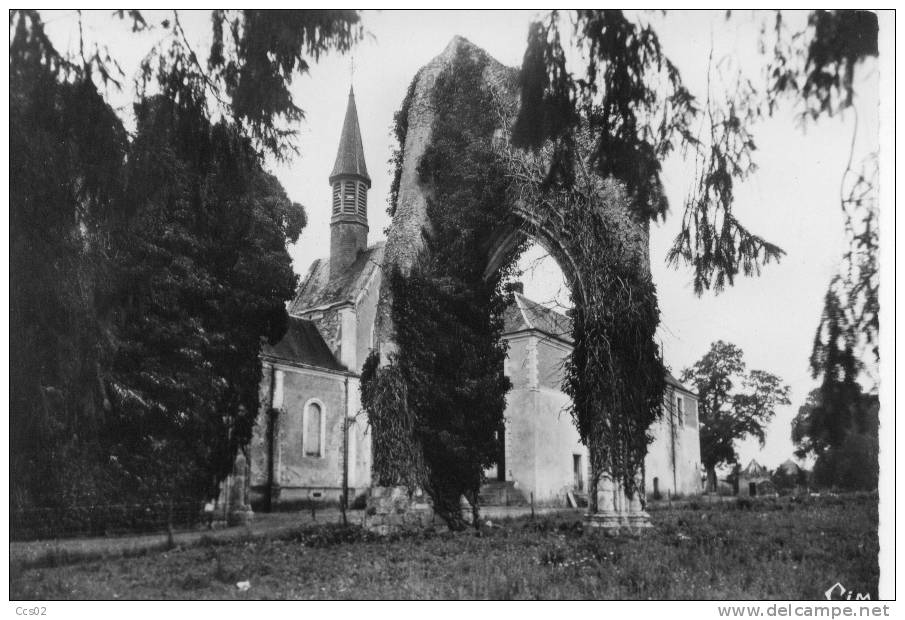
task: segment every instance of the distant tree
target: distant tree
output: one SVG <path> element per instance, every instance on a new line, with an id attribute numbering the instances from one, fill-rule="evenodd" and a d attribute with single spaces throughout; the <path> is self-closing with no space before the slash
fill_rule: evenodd
<path id="1" fill-rule="evenodd" d="M 753 435 L 763 444 L 765 439 L 764 427 L 774 416 L 776 407 L 789 404 L 789 387 L 783 384 L 780 378 L 766 371 L 754 370 L 746 373 L 742 350 L 735 345 L 721 341 L 712 343 L 709 352 L 691 367 L 684 370 L 680 379 L 694 386 L 699 396 L 699 414 L 702 462 L 708 474 L 708 485 L 711 491 L 716 489 L 716 466 L 735 463 L 739 460 L 734 443 Z"/>
<path id="2" fill-rule="evenodd" d="M 784 466 L 780 466 L 771 474 L 771 480 L 779 492 L 787 492 L 792 491 L 797 488 L 803 488 L 807 486 L 808 480 L 808 472 L 802 468 L 799 467 L 791 471 Z"/>
<path id="3" fill-rule="evenodd" d="M 712 58 L 706 67 L 708 83 L 722 81 L 728 88 L 693 94 L 686 86 L 678 69 L 661 45 L 658 31 L 668 26 L 668 13 L 659 26 L 657 13 L 589 9 L 572 12 L 567 18 L 556 11 L 531 25 L 520 77 L 521 105 L 512 140 L 522 148 L 552 150 L 546 183 L 556 186 L 572 186 L 577 171 L 587 167 L 623 183 L 631 197 L 629 210 L 634 217 L 650 220 L 666 216 L 668 207 L 660 177 L 662 160 L 678 150 L 695 159 L 697 172 L 682 208 L 682 225 L 666 258 L 671 265 L 690 265 L 696 294 L 731 286 L 738 275 L 758 275 L 764 265 L 782 258 L 783 250 L 747 228 L 733 210 L 736 186 L 755 170 L 755 123 L 775 114 L 782 99 L 795 103 L 803 125 L 818 118 L 838 115 L 851 108 L 856 97 L 854 74 L 861 61 L 878 55 L 878 19 L 876 13 L 860 10 L 812 11 L 804 29 L 791 31 L 787 11 L 764 12 L 759 43 L 763 86 L 756 86 L 757 77 L 743 75 L 731 58 Z M 872 152 L 859 164 L 851 160 L 841 175 L 840 206 L 845 216 L 848 245 L 841 274 L 831 281 L 815 338 L 811 366 L 828 398 L 843 375 L 861 372 L 857 359 L 866 346 L 878 360 L 878 295 L 877 156 Z M 585 61 L 577 67 L 568 65 L 563 31 L 568 24 Z M 580 135 L 592 140 L 591 156 L 585 158 L 577 147 Z"/>
<path id="4" fill-rule="evenodd" d="M 855 383 L 848 386 L 849 391 L 832 400 L 824 400 L 824 391 L 817 389 L 812 391 L 792 422 L 792 439 L 797 448 L 796 453 L 799 457 L 811 456 L 816 457 L 813 476 L 815 484 L 825 487 L 837 487 L 850 490 L 861 489 L 876 489 L 878 479 L 879 401 L 876 395 L 863 393 L 859 385 Z"/>

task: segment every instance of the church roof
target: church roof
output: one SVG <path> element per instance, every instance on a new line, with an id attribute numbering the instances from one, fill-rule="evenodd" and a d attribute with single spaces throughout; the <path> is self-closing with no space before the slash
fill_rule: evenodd
<path id="1" fill-rule="evenodd" d="M 338 362 L 323 339 L 314 322 L 296 317 L 290 316 L 287 332 L 279 342 L 274 345 L 264 345 L 262 352 L 264 356 L 278 360 L 336 371 L 347 371 L 345 367 Z"/>
<path id="2" fill-rule="evenodd" d="M 299 288 L 296 296 L 290 305 L 289 311 L 290 315 L 297 315 L 312 309 L 354 301 L 370 280 L 375 270 L 380 269 L 382 265 L 384 252 L 384 242 L 379 242 L 360 253 L 354 263 L 340 274 L 331 274 L 329 256 L 314 261 Z"/>
<path id="3" fill-rule="evenodd" d="M 522 331 L 534 330 L 571 344 L 572 340 L 571 336 L 572 322 L 569 317 L 546 307 L 529 299 L 519 292 L 513 292 L 514 302 L 507 308 L 504 314 L 504 334 L 510 334 Z"/>
<path id="4" fill-rule="evenodd" d="M 353 92 L 350 87 L 348 103 L 338 150 L 333 170 L 329 178 L 329 183 L 333 183 L 336 177 L 343 176 L 357 176 L 365 180 L 370 187 L 371 181 L 366 167 L 356 106 Z"/>

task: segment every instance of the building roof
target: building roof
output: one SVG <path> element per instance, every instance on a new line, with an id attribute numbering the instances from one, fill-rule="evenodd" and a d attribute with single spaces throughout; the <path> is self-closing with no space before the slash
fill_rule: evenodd
<path id="1" fill-rule="evenodd" d="M 356 176 L 365 180 L 370 188 L 371 180 L 367 171 L 363 150 L 362 141 L 353 90 L 350 88 L 346 113 L 338 150 L 334 166 L 328 181 L 332 184 L 337 177 L 344 176 Z"/>
<path id="2" fill-rule="evenodd" d="M 504 334 L 510 334 L 530 330 L 537 331 L 565 342 L 571 344 L 572 322 L 569 317 L 529 299 L 519 292 L 513 292 L 514 303 L 508 306 L 504 314 Z"/>
<path id="3" fill-rule="evenodd" d="M 766 467 L 759 464 L 756 460 L 752 459 L 749 463 L 739 474 L 749 477 L 756 477 L 769 475 Z"/>
<path id="4" fill-rule="evenodd" d="M 297 364 L 344 372 L 346 368 L 338 362 L 323 339 L 314 322 L 296 317 L 290 316 L 287 332 L 279 342 L 274 345 L 264 345 L 262 352 L 264 356 Z"/>
<path id="5" fill-rule="evenodd" d="M 504 314 L 504 336 L 524 331 L 537 331 L 571 345 L 573 344 L 572 335 L 572 322 L 571 318 L 561 313 L 546 307 L 526 297 L 521 292 L 513 291 L 514 302 L 508 306 Z M 667 384 L 696 398 L 697 394 L 678 381 L 668 370 L 665 378 Z"/>
<path id="6" fill-rule="evenodd" d="M 693 391 L 688 388 L 675 378 L 671 373 L 667 370 L 665 379 L 667 384 L 675 388 L 685 392 L 697 398 L 697 394 Z"/>
<path id="7" fill-rule="evenodd" d="M 329 256 L 314 261 L 299 288 L 295 298 L 290 305 L 289 311 L 290 315 L 298 315 L 315 308 L 353 302 L 369 281 L 374 271 L 381 268 L 384 254 L 384 242 L 378 242 L 359 254 L 354 263 L 341 273 L 331 275 Z"/>

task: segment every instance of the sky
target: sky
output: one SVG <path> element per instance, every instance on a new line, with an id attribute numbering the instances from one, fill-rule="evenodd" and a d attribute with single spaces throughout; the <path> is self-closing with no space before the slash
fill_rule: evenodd
<path id="1" fill-rule="evenodd" d="M 838 269 L 845 244 L 839 201 L 841 175 L 847 163 L 855 125 L 853 113 L 800 127 L 790 107 L 755 127 L 757 172 L 736 188 L 735 213 L 752 231 L 782 247 L 787 253 L 780 263 L 767 266 L 759 278 L 741 278 L 719 295 L 694 296 L 689 268 L 672 269 L 665 265 L 666 251 L 679 228 L 683 203 L 693 178 L 693 165 L 678 154 L 664 162 L 663 181 L 672 209 L 664 221 L 651 225 L 651 264 L 662 316 L 658 335 L 667 364 L 676 375 L 699 359 L 714 341 L 722 339 L 742 347 L 748 367 L 775 373 L 790 385 L 792 405 L 780 408 L 768 429 L 763 449 L 754 441 L 741 442 L 739 451 L 743 465 L 753 458 L 772 468 L 793 455 L 789 423 L 815 384 L 809 375 L 808 360 L 827 285 Z M 302 276 L 313 259 L 327 254 L 329 246 L 329 175 L 335 157 L 350 84 L 354 86 L 367 165 L 373 182 L 369 198 L 370 242 L 381 239 L 390 222 L 386 210 L 391 176 L 387 162 L 396 143 L 391 133 L 393 118 L 416 71 L 442 51 L 454 35 L 463 35 L 505 65 L 520 66 L 529 25 L 536 11 L 426 12 L 364 12 L 363 23 L 368 35 L 351 55 L 328 54 L 312 65 L 308 75 L 295 77 L 292 89 L 298 105 L 306 112 L 306 119 L 297 127 L 300 155 L 284 163 L 268 162 L 291 199 L 304 205 L 310 222 L 291 252 L 296 272 Z M 716 59 L 730 53 L 746 71 L 758 65 L 755 37 L 760 16 L 746 12 L 725 23 L 722 12 L 672 12 L 654 21 L 666 53 L 676 63 L 689 90 L 701 97 L 706 93 L 708 60 L 712 42 Z M 107 43 L 131 78 L 142 54 L 158 35 L 134 35 L 102 13 L 85 16 L 86 35 Z M 877 148 L 877 69 L 871 64 L 859 70 L 855 160 Z M 526 294 L 540 301 L 567 303 L 560 271 L 537 247 L 521 263 L 537 267 L 524 275 Z M 72 46 L 78 34 L 72 11 L 46 15 L 51 35 L 60 47 Z M 209 47 L 209 13 L 184 12 L 181 20 L 196 51 Z M 131 94 L 127 91 L 108 97 L 126 118 Z M 717 96 L 724 88 L 717 83 L 712 89 Z"/>

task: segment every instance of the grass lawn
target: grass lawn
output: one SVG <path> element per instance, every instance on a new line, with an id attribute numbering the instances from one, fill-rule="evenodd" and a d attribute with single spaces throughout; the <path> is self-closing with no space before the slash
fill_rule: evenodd
<path id="1" fill-rule="evenodd" d="M 379 540 L 357 529 L 326 525 L 305 530 L 289 538 L 205 545 L 136 557 L 38 569 L 10 570 L 10 600 L 33 599 L 389 599 L 817 599 L 836 582 L 876 597 L 878 579 L 877 496 L 859 495 L 788 500 L 761 500 L 753 503 L 699 504 L 651 511 L 654 528 L 638 537 L 612 538 L 582 527 L 580 513 L 500 521 L 477 532 L 431 532 Z M 248 580 L 252 586 L 241 592 L 235 583 Z"/>

